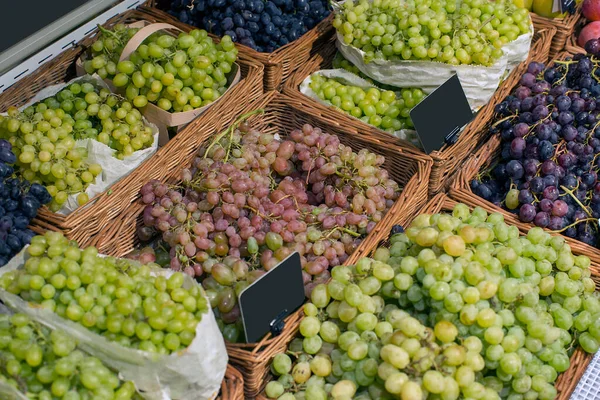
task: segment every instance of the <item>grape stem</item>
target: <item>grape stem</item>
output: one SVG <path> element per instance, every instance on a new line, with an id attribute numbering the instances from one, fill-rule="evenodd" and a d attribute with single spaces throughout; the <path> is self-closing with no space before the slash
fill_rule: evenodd
<path id="1" fill-rule="evenodd" d="M 579 205 L 588 215 L 591 219 L 592 215 L 592 214 L 585 205 L 582 204 L 578 198 L 574 195 L 572 190 L 569 190 L 566 186 L 562 185 L 559 187 L 563 190 L 573 198 Z"/>
<path id="2" fill-rule="evenodd" d="M 503 122 L 517 117 L 517 115 L 510 115 L 497 121 L 491 126 L 495 127 L 499 125 L 499 124 Z"/>
<path id="3" fill-rule="evenodd" d="M 564 229 L 549 231 L 555 233 L 560 233 L 565 231 L 570 228 L 575 226 L 581 223 L 589 221 L 597 221 L 597 219 L 593 218 L 584 218 L 586 219 L 582 219 L 575 221 L 573 224 L 566 226 Z"/>
<path id="4" fill-rule="evenodd" d="M 218 135 L 214 139 L 206 150 L 203 158 L 207 158 L 210 150 L 215 145 L 226 135 L 229 134 L 230 138 L 228 149 L 224 162 L 227 162 L 231 146 L 233 134 L 239 125 L 247 119 L 254 115 L 264 113 L 265 109 L 259 109 L 246 113 L 242 115 L 232 124 L 225 130 Z"/>

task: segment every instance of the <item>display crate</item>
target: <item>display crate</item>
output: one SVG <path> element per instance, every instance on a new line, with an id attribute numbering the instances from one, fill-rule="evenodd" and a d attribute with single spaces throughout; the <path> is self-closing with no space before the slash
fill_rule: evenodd
<path id="1" fill-rule="evenodd" d="M 168 159 L 178 144 L 186 139 L 185 135 L 194 135 L 193 130 L 186 133 L 179 133 L 163 147 L 136 169 L 102 193 L 94 197 L 90 201 L 67 216 L 52 212 L 46 207 L 42 207 L 32 225 L 33 230 L 37 232 L 50 229 L 63 232 L 69 239 L 76 240 L 81 247 L 94 243 L 94 236 L 107 226 L 130 203 L 130 198 L 138 193 L 147 176 L 155 170 L 165 166 L 163 160 Z M 97 29 L 79 43 L 68 49 L 48 63 L 42 65 L 33 73 L 15 84 L 0 95 L 0 111 L 4 112 L 11 106 L 20 106 L 25 104 L 41 90 L 49 86 L 66 82 L 75 77 L 75 62 L 92 42 L 97 33 Z M 263 65 L 240 54 L 238 58 L 242 76 L 238 84 L 229 90 L 199 118 L 199 122 L 220 116 L 232 116 L 245 105 L 239 99 L 250 101 L 262 95 Z M 139 10 L 132 10 L 112 18 L 104 26 L 109 27 L 119 23 L 130 23 L 138 21 L 164 22 L 158 18 Z M 182 24 L 178 24 L 181 29 L 187 28 Z"/>
<path id="2" fill-rule="evenodd" d="M 528 60 L 519 64 L 500 85 L 489 103 L 480 109 L 475 117 L 464 129 L 460 134 L 456 143 L 452 145 L 445 144 L 439 151 L 434 151 L 429 154 L 433 160 L 433 164 L 428 191 L 431 196 L 447 188 L 451 176 L 464 160 L 472 155 L 473 151 L 486 142 L 489 136 L 482 128 L 492 116 L 494 111 L 493 106 L 498 100 L 504 98 L 519 79 L 531 61 L 546 62 L 555 30 L 552 26 L 544 29 L 536 30 L 534 36 Z M 317 71 L 331 68 L 336 52 L 335 40 L 331 39 L 323 45 L 311 60 L 303 66 L 285 83 L 283 92 L 294 100 L 297 108 L 326 120 L 333 124 L 352 131 L 354 135 L 364 137 L 373 142 L 400 148 L 409 148 L 421 152 L 412 145 L 360 120 L 309 97 L 300 92 L 299 86 L 308 76 Z"/>
<path id="3" fill-rule="evenodd" d="M 366 148 L 387 158 L 384 167 L 403 189 L 401 195 L 386 215 L 409 214 L 420 208 L 427 200 L 427 185 L 432 162 L 428 157 L 408 150 L 391 149 L 367 142 L 347 129 L 295 108 L 294 103 L 286 96 L 277 92 L 270 92 L 245 108 L 239 115 L 253 110 L 264 109 L 264 113 L 250 118 L 248 122 L 251 126 L 285 137 L 291 130 L 301 127 L 306 123 L 319 127 L 325 132 L 339 136 L 342 143 L 351 147 L 356 151 Z M 268 363 L 273 355 L 283 350 L 293 335 L 293 331 L 297 326 L 300 315 L 296 313 L 287 318 L 285 332 L 274 338 L 269 335 L 258 343 L 244 344 L 227 344 L 230 362 L 241 370 L 244 376 L 246 396 L 252 397 L 260 392 L 261 386 L 268 371 Z M 167 159 L 163 157 L 155 162 L 162 164 L 162 168 L 153 170 L 144 177 L 144 182 L 156 179 L 174 184 L 180 181 L 180 170 L 186 166 L 190 165 L 201 145 L 209 140 L 236 120 L 235 116 L 215 115 L 213 119 L 192 122 L 183 132 L 195 132 L 186 136 L 186 141 L 180 141 L 178 146 Z M 130 198 L 127 208 L 99 233 L 94 244 L 100 252 L 115 256 L 122 256 L 131 252 L 138 243 L 136 231 L 141 222 L 144 206 L 140 200 L 141 196 L 137 193 Z M 372 238 L 369 234 L 346 263 L 353 263 L 361 249 L 372 246 Z"/>
<path id="4" fill-rule="evenodd" d="M 323 42 L 332 36 L 334 31 L 332 24 L 333 18 L 333 12 L 330 15 L 305 34 L 296 40 L 288 44 L 277 49 L 271 53 L 262 53 L 244 45 L 237 44 L 239 51 L 264 65 L 264 92 L 278 90 L 281 86 L 290 76 L 294 72 L 300 67 L 309 59 L 316 48 Z M 157 0 L 150 0 L 146 3 L 151 7 L 141 7 L 146 11 L 159 16 L 163 19 L 169 18 L 176 21 L 177 19 L 164 11 L 160 9 L 165 7 L 164 2 Z"/>

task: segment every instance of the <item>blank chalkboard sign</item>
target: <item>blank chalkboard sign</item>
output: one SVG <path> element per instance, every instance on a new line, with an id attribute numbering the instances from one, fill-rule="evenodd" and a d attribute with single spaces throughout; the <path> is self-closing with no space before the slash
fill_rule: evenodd
<path id="1" fill-rule="evenodd" d="M 301 263 L 299 254 L 295 252 L 256 281 L 242 292 L 239 297 L 240 310 L 246 336 L 247 343 L 253 343 L 258 341 L 266 334 L 270 332 L 275 336 L 279 334 L 283 328 L 283 320 L 297 309 L 304 303 L 305 297 Z"/>
<path id="2" fill-rule="evenodd" d="M 463 126 L 472 120 L 473 116 L 472 111 L 457 75 L 454 75 L 430 94 L 411 110 L 410 116 L 417 132 L 419 138 L 426 153 L 440 149 L 445 143 L 452 144 L 456 141 L 459 133 Z"/>

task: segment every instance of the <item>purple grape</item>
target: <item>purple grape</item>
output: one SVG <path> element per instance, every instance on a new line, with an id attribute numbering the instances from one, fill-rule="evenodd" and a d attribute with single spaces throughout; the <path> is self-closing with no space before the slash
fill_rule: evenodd
<path id="1" fill-rule="evenodd" d="M 568 204 L 561 200 L 557 200 L 553 202 L 552 214 L 559 217 L 562 217 L 566 215 L 568 211 Z"/>
<path id="2" fill-rule="evenodd" d="M 514 126 L 513 132 L 515 137 L 523 137 L 528 133 L 530 128 L 527 124 L 523 123 L 519 123 Z"/>
<path id="3" fill-rule="evenodd" d="M 550 218 L 547 212 L 541 212 L 537 213 L 534 219 L 534 222 L 536 226 L 544 228 L 549 225 L 550 219 Z"/>
<path id="4" fill-rule="evenodd" d="M 553 205 L 553 201 L 545 198 L 540 201 L 540 208 L 543 212 L 548 213 L 549 213 L 552 211 Z"/>
<path id="5" fill-rule="evenodd" d="M 530 204 L 524 204 L 520 207 L 519 214 L 520 220 L 524 222 L 529 222 L 533 221 L 536 215 L 536 211 L 534 206 Z"/>
<path id="6" fill-rule="evenodd" d="M 534 201 L 534 197 L 530 190 L 524 189 L 520 191 L 518 197 L 519 203 L 522 204 L 527 204 L 531 205 Z"/>
<path id="7" fill-rule="evenodd" d="M 557 188 L 553 186 L 549 186 L 544 189 L 543 193 L 543 197 L 552 201 L 558 199 L 559 193 Z"/>
<path id="8" fill-rule="evenodd" d="M 515 160 L 512 160 L 508 162 L 506 169 L 508 175 L 514 179 L 520 179 L 522 178 L 524 174 L 524 170 L 522 165 L 519 161 Z"/>
<path id="9" fill-rule="evenodd" d="M 564 225 L 564 222 L 562 217 L 555 216 L 551 216 L 550 219 L 549 223 L 547 227 L 552 230 L 559 230 L 563 229 Z"/>
<path id="10" fill-rule="evenodd" d="M 522 77 L 520 81 L 521 85 L 523 85 L 530 88 L 533 87 L 536 82 L 536 76 L 532 73 L 526 72 Z"/>
<path id="11" fill-rule="evenodd" d="M 543 178 L 539 177 L 535 177 L 529 182 L 530 188 L 530 190 L 534 193 L 540 193 L 544 190 L 545 186 L 544 183 Z"/>
<path id="12" fill-rule="evenodd" d="M 600 56 L 600 40 L 598 39 L 589 39 L 585 44 L 584 49 L 585 49 L 587 53 L 598 56 L 599 54 Z"/>

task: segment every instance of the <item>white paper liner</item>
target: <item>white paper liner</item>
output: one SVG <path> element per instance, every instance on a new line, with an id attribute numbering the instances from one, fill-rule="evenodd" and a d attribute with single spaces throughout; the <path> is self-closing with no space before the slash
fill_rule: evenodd
<path id="1" fill-rule="evenodd" d="M 421 88 L 427 95 L 445 82 L 454 74 L 458 76 L 469 103 L 473 109 L 477 109 L 488 103 L 504 76 L 508 72 L 521 62 L 527 59 L 533 34 L 533 24 L 529 33 L 521 35 L 515 40 L 502 47 L 504 54 L 495 64 L 489 67 L 466 65 L 455 66 L 439 62 L 410 60 L 400 61 L 374 60 L 368 63 L 364 62 L 364 51 L 353 46 L 345 44 L 342 35 L 337 32 L 337 48 L 347 60 L 359 68 L 362 73 L 380 83 L 402 88 Z"/>
<path id="2" fill-rule="evenodd" d="M 124 347 L 90 331 L 81 325 L 60 317 L 36 304 L 28 303 L 17 296 L 0 289 L 0 298 L 10 309 L 27 314 L 34 320 L 51 329 L 59 329 L 75 339 L 82 350 L 91 355 L 98 358 L 107 366 L 119 372 L 122 380 L 132 381 L 145 399 L 152 400 L 204 400 L 217 398 L 227 365 L 228 359 L 224 341 L 209 303 L 208 308 L 196 328 L 196 337 L 185 350 L 166 356 Z M 0 270 L 0 277 L 8 272 L 22 268 L 28 257 L 27 246 L 4 266 Z M 169 269 L 158 269 L 151 271 L 156 275 L 170 276 L 173 272 Z M 188 288 L 198 284 L 190 277 L 185 275 L 184 287 Z"/>
<path id="3" fill-rule="evenodd" d="M 151 127 L 153 134 L 153 143 L 150 147 L 136 151 L 130 156 L 122 160 L 117 159 L 113 155 L 117 151 L 98 141 L 91 139 L 76 140 L 76 147 L 87 148 L 88 155 L 86 162 L 99 164 L 102 168 L 102 173 L 87 188 L 85 192 L 90 199 L 103 192 L 122 178 L 128 175 L 147 159 L 153 155 L 157 150 L 159 133 L 158 127 L 143 117 L 144 124 Z M 23 110 L 32 105 L 53 96 L 74 82 L 87 82 L 91 83 L 95 86 L 105 88 L 110 90 L 103 80 L 98 75 L 84 75 L 86 76 L 76 78 L 68 82 L 47 87 L 37 93 L 35 97 L 25 105 L 18 109 Z M 71 194 L 61 209 L 56 212 L 59 214 L 68 215 L 79 207 L 77 200 L 77 194 Z"/>
<path id="4" fill-rule="evenodd" d="M 357 75 L 350 72 L 344 69 L 328 69 L 318 71 L 308 76 L 301 84 L 299 88 L 300 92 L 316 100 L 320 103 L 329 106 L 333 106 L 330 102 L 322 99 L 311 89 L 310 85 L 312 81 L 312 75 L 317 74 L 327 78 L 335 79 L 341 82 L 351 85 L 359 87 L 363 89 L 376 88 L 382 91 L 382 89 L 363 79 Z M 393 133 L 385 132 L 404 140 L 408 141 L 415 146 L 422 148 L 422 145 L 415 130 L 403 129 Z M 354 117 L 346 113 L 350 117 Z"/>

